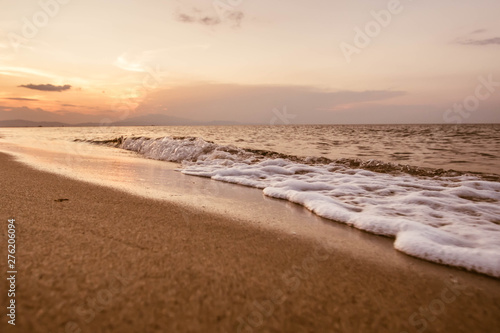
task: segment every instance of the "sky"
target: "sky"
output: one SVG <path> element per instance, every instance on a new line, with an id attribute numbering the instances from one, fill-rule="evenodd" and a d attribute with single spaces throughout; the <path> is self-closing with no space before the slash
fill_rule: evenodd
<path id="1" fill-rule="evenodd" d="M 13 119 L 75 123 L 106 120 L 119 121 L 147 114 L 160 114 L 198 121 L 222 121 L 265 124 L 454 123 L 500 123 L 500 0 L 313 0 L 110 0 L 106 1 L 88 0 L 0 0 L 0 120 Z"/>

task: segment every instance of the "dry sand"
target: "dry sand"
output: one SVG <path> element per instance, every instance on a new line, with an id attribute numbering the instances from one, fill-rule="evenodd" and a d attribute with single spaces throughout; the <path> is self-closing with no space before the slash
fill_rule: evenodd
<path id="1" fill-rule="evenodd" d="M 298 332 L 497 332 L 500 325 L 500 280 L 430 263 L 402 255 L 406 265 L 381 264 L 356 255 L 356 246 L 325 250 L 308 239 L 259 228 L 246 221 L 195 210 L 186 213 L 173 203 L 147 199 L 32 169 L 0 153 L 0 180 L 2 193 L 0 203 L 1 275 L 6 276 L 7 219 L 16 218 L 17 252 L 16 327 L 7 324 L 7 282 L 4 277 L 0 286 L 1 332 Z M 393 253 L 389 241 L 384 253 Z"/>

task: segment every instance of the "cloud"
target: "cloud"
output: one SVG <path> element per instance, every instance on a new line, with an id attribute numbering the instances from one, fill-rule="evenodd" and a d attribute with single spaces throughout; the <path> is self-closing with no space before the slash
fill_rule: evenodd
<path id="1" fill-rule="evenodd" d="M 189 23 L 200 24 L 206 26 L 214 26 L 226 23 L 230 24 L 233 27 L 239 27 L 244 17 L 244 13 L 240 11 L 232 10 L 228 10 L 218 16 L 208 15 L 210 14 L 204 14 L 200 9 L 194 8 L 192 14 L 182 13 L 178 13 L 175 19 L 180 22 L 185 23 Z"/>
<path id="2" fill-rule="evenodd" d="M 176 20 L 183 23 L 197 23 L 208 26 L 212 26 L 217 25 L 221 23 L 220 19 L 216 17 L 207 16 L 195 17 L 195 16 L 182 13 L 181 13 L 177 15 Z"/>
<path id="3" fill-rule="evenodd" d="M 500 37 L 493 37 L 495 38 L 483 39 L 469 39 L 461 41 L 458 41 L 459 44 L 466 45 L 482 46 L 489 45 L 500 45 Z"/>
<path id="4" fill-rule="evenodd" d="M 180 116 L 201 121 L 210 121 L 214 120 L 233 121 L 240 123 L 252 123 L 269 124 L 275 115 L 274 109 L 282 110 L 285 105 L 289 114 L 294 115 L 294 123 L 310 124 L 336 122 L 338 109 L 349 108 L 369 102 L 380 102 L 405 95 L 405 91 L 391 91 L 387 90 L 371 91 L 330 91 L 304 86 L 290 86 L 286 85 L 278 86 L 256 85 L 216 84 L 199 84 L 187 86 L 173 87 L 167 90 L 159 90 L 150 93 L 136 110 L 142 113 L 165 113 L 171 116 Z"/>
<path id="5" fill-rule="evenodd" d="M 71 85 L 56 86 L 51 84 L 44 84 L 36 85 L 32 84 L 29 84 L 25 85 L 21 85 L 17 87 L 22 87 L 35 90 L 46 91 L 53 91 L 60 92 L 71 89 Z"/>
<path id="6" fill-rule="evenodd" d="M 135 55 L 128 52 L 126 52 L 119 56 L 114 63 L 115 66 L 119 68 L 127 71 L 138 72 L 146 72 L 145 63 L 152 59 L 150 52 L 146 51 Z"/>
<path id="7" fill-rule="evenodd" d="M 4 66 L 0 66 L 0 72 L 2 75 L 20 77 L 29 77 L 33 75 L 47 78 L 56 80 L 61 78 L 60 77 L 54 74 L 46 72 L 40 70 L 27 67 Z"/>
<path id="8" fill-rule="evenodd" d="M 471 34 L 478 34 L 488 31 L 485 29 L 479 29 L 472 31 Z"/>
<path id="9" fill-rule="evenodd" d="M 211 46 L 208 44 L 184 44 L 182 45 L 172 46 L 164 48 L 154 49 L 139 51 L 128 51 L 121 54 L 112 65 L 124 70 L 134 72 L 151 72 L 158 64 L 163 63 L 173 54 L 178 55 L 175 52 L 188 49 L 207 49 Z"/>
<path id="10" fill-rule="evenodd" d="M 240 26 L 242 19 L 243 21 L 244 16 L 243 12 L 239 11 L 231 11 L 233 12 L 228 12 L 226 16 L 231 21 L 237 26 Z"/>
<path id="11" fill-rule="evenodd" d="M 26 101 L 39 101 L 38 99 L 26 98 L 2 98 L 4 99 L 11 100 Z"/>

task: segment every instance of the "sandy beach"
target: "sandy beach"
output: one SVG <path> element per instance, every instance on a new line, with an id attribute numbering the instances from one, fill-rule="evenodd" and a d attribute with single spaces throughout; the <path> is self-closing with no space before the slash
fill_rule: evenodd
<path id="1" fill-rule="evenodd" d="M 378 260 L 370 260 L 356 252 L 357 245 L 324 247 L 310 239 L 260 227 L 245 220 L 192 208 L 189 213 L 170 202 L 152 200 L 33 169 L 2 153 L 0 157 L 0 178 L 2 193 L 0 211 L 2 248 L 0 298 L 2 313 L 0 332 L 352 332 L 495 332 L 500 326 L 500 280 L 427 262 L 395 252 L 389 240 L 375 250 Z M 9 325 L 7 315 L 7 219 L 16 219 L 16 326 Z M 401 258 L 383 264 L 385 255 Z"/>

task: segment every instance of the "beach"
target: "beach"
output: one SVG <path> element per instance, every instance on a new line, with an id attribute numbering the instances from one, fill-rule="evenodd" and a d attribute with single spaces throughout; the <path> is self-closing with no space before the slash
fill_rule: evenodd
<path id="1" fill-rule="evenodd" d="M 500 332 L 500 19 L 500 1 L 482 0 L 457 3 L 434 1 L 246 1 L 242 0 L 121 2 L 41 0 L 37 1 L 9 1 L 0 14 L 0 333 L 199 332 L 245 333 L 264 332 L 419 333 Z"/>
<path id="2" fill-rule="evenodd" d="M 384 262 L 384 253 L 391 257 L 396 251 L 380 236 L 382 246 L 373 247 L 378 261 L 356 253 L 356 246 L 324 246 L 307 238 L 263 228 L 243 220 L 194 208 L 187 212 L 174 203 L 146 198 L 36 170 L 16 161 L 10 155 L 0 154 L 2 195 L 1 216 L 3 221 L 2 244 L 7 244 L 7 219 L 16 219 L 17 261 L 16 326 L 9 325 L 4 312 L 1 324 L 1 332 L 325 332 L 494 332 L 500 325 L 500 281 L 486 276 L 434 264 L 397 253 L 398 259 Z M 0 298 L 5 313 L 7 281 L 3 279 Z M 7 262 L 3 260 L 0 267 L 5 273 Z"/>

